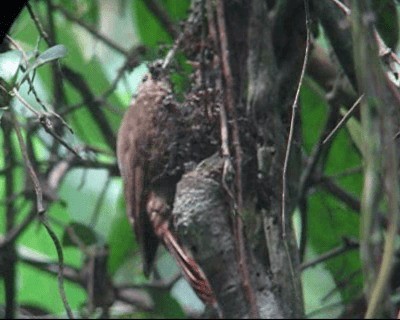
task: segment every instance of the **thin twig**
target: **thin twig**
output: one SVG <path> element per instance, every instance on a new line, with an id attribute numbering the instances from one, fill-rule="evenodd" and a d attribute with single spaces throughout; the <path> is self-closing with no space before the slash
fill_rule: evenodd
<path id="1" fill-rule="evenodd" d="M 38 216 L 48 233 L 52 239 L 57 251 L 59 265 L 58 280 L 59 290 L 64 306 L 69 318 L 72 319 L 74 318 L 66 297 L 64 286 L 63 269 L 64 262 L 63 261 L 63 255 L 61 245 L 57 237 L 45 219 L 44 214 L 45 210 L 43 204 L 43 194 L 41 186 L 38 178 L 29 159 L 25 144 L 22 135 L 19 124 L 12 110 L 10 112 L 19 143 L 26 167 L 33 183 L 36 195 L 37 201 L 37 210 Z"/>
<path id="2" fill-rule="evenodd" d="M 345 169 L 342 171 L 331 175 L 327 175 L 328 178 L 337 179 L 344 177 L 347 177 L 351 175 L 360 174 L 362 171 L 362 167 L 361 165 L 357 165 L 357 166 Z"/>
<path id="3" fill-rule="evenodd" d="M 360 212 L 361 208 L 361 204 L 359 199 L 342 188 L 329 178 L 327 177 L 322 177 L 319 179 L 314 181 L 314 183 L 320 183 L 323 188 L 332 195 L 336 198 L 343 202 L 345 204 L 351 209 L 356 212 Z"/>
<path id="4" fill-rule="evenodd" d="M 333 181 L 332 178 L 324 176 L 319 178 L 314 181 L 315 184 L 321 184 L 322 188 L 326 190 L 326 191 L 349 207 L 352 210 L 357 213 L 360 213 L 361 209 L 361 204 L 360 199 L 356 197 L 349 192 L 344 189 Z M 382 212 L 378 211 L 377 216 L 381 217 L 379 222 L 382 226 L 386 230 L 388 222 L 386 217 Z"/>
<path id="5" fill-rule="evenodd" d="M 323 151 L 329 147 L 328 144 L 323 144 L 324 139 L 332 132 L 334 125 L 338 119 L 339 108 L 340 104 L 336 97 L 339 91 L 339 82 L 337 78 L 331 91 L 329 94 L 329 102 L 331 102 L 331 106 L 329 114 L 325 124 L 325 128 L 321 132 L 319 138 L 307 160 L 306 165 L 301 175 L 298 191 L 299 196 L 298 201 L 301 215 L 302 225 L 302 229 L 307 226 L 303 223 L 307 221 L 307 213 L 305 209 L 307 206 L 307 200 L 306 198 L 308 190 L 314 185 L 315 181 L 314 175 L 320 159 L 323 155 Z M 307 234 L 302 232 L 301 234 L 300 251 L 300 257 L 303 258 Z M 324 167 L 325 163 L 322 163 L 320 170 Z"/>
<path id="6" fill-rule="evenodd" d="M 21 96 L 16 88 L 13 88 L 11 94 L 15 96 L 26 108 L 36 115 L 39 121 L 39 122 L 45 130 L 45 131 L 51 135 L 66 148 L 78 157 L 81 157 L 73 147 L 69 146 L 67 142 L 66 142 L 55 132 L 54 132 L 52 123 L 49 119 L 48 114 L 52 114 L 60 120 L 61 120 L 61 117 L 55 113 L 46 113 L 40 112 L 35 109 Z M 66 125 L 64 121 L 63 123 L 68 127 L 68 125 Z"/>
<path id="7" fill-rule="evenodd" d="M 25 66 L 20 66 L 23 71 L 26 71 L 29 66 L 29 61 L 28 57 L 26 53 L 18 43 L 18 42 L 13 39 L 8 35 L 6 35 L 6 38 L 15 48 L 21 52 L 23 59 L 25 63 Z M 48 110 L 46 106 L 42 100 L 40 99 L 39 95 L 34 87 L 32 78 L 28 75 L 27 76 L 28 83 L 29 85 L 29 89 L 28 93 L 32 92 L 35 98 L 35 99 L 42 108 L 47 112 Z"/>
<path id="8" fill-rule="evenodd" d="M 126 71 L 128 71 L 132 70 L 139 65 L 140 61 L 138 57 L 142 56 L 146 51 L 146 50 L 144 46 L 140 45 L 138 46 L 136 45 L 129 50 L 129 54 L 120 68 L 118 69 L 116 77 L 115 77 L 110 86 L 99 98 L 99 100 L 104 100 L 106 103 L 106 98 L 112 93 L 113 93 L 119 82 L 125 74 Z M 117 110 L 111 110 L 114 112 Z"/>
<path id="9" fill-rule="evenodd" d="M 48 118 L 46 117 L 48 116 L 41 116 L 39 120 L 42 126 L 45 130 L 48 133 L 52 136 L 59 142 L 68 150 L 70 151 L 76 156 L 80 158 L 81 157 L 77 151 L 66 142 L 55 132 L 54 133 L 53 127 Z"/>
<path id="10" fill-rule="evenodd" d="M 169 279 L 155 279 L 149 283 L 137 284 L 119 285 L 117 288 L 118 290 L 135 289 L 135 290 L 140 289 L 159 289 L 168 291 L 171 290 L 174 285 L 181 279 L 182 279 L 182 274 L 180 271 L 175 274 Z"/>
<path id="11" fill-rule="evenodd" d="M 97 120 L 96 122 L 97 126 L 101 133 L 105 141 L 106 141 L 110 148 L 115 149 L 116 140 L 114 131 L 111 125 L 109 120 L 104 112 L 100 107 L 100 102 L 97 98 L 92 91 L 90 86 L 85 78 L 78 72 L 69 67 L 64 65 L 62 68 L 63 76 L 80 95 L 87 105 L 87 109 L 93 118 Z"/>
<path id="12" fill-rule="evenodd" d="M 306 19 L 306 45 L 304 58 L 301 72 L 294 100 L 292 107 L 292 112 L 288 139 L 286 151 L 283 168 L 282 179 L 282 211 L 281 215 L 282 231 L 282 235 L 283 239 L 286 239 L 286 203 L 287 175 L 287 171 L 291 149 L 293 139 L 297 110 L 298 106 L 298 102 L 300 91 L 305 73 L 309 55 L 310 41 L 311 41 L 310 34 L 310 26 L 309 7 L 308 0 L 304 0 L 305 11 Z"/>
<path id="13" fill-rule="evenodd" d="M 40 119 L 41 113 L 34 108 L 21 96 L 16 88 L 13 88 L 11 94 L 15 96 L 25 107 L 33 113 Z"/>
<path id="14" fill-rule="evenodd" d="M 20 126 L 12 110 L 10 111 L 11 117 L 17 137 L 21 150 L 25 165 L 28 171 L 28 173 L 32 181 L 34 188 L 36 196 L 37 213 L 40 215 L 44 213 L 45 209 L 43 203 L 43 193 L 42 188 L 36 173 L 32 165 L 27 152 L 26 147 L 21 131 Z"/>
<path id="15" fill-rule="evenodd" d="M 190 11 L 191 12 L 189 16 L 185 21 L 184 27 L 183 27 L 181 33 L 180 31 L 179 36 L 175 35 L 174 38 L 176 38 L 173 46 L 169 51 L 165 57 L 162 65 L 162 69 L 166 69 L 166 68 L 170 63 L 172 59 L 175 55 L 181 44 L 183 40 L 188 33 L 190 34 L 190 28 L 194 28 L 200 23 L 202 23 L 202 20 L 197 18 L 199 9 L 198 7 L 200 3 L 199 0 L 194 0 L 196 1 L 192 1 L 192 3 Z"/>
<path id="16" fill-rule="evenodd" d="M 18 258 L 21 262 L 38 269 L 39 270 L 46 272 L 52 275 L 57 275 L 59 272 L 59 264 L 56 262 L 52 262 L 47 259 L 34 257 L 31 255 L 29 255 L 22 250 L 18 250 Z M 64 271 L 63 269 L 64 278 L 74 283 L 84 286 L 84 281 L 82 281 L 82 278 L 79 273 L 81 271 L 78 269 L 64 264 Z"/>
<path id="17" fill-rule="evenodd" d="M 48 233 L 51 238 L 56 249 L 57 254 L 58 258 L 58 282 L 59 292 L 65 309 L 70 320 L 75 318 L 74 317 L 66 296 L 64 285 L 64 259 L 61 244 L 58 239 L 56 235 L 46 220 L 43 214 L 39 216 L 41 221 Z"/>
<path id="18" fill-rule="evenodd" d="M 44 29 L 38 17 L 33 10 L 28 0 L 26 3 L 26 4 L 29 13 L 31 17 L 39 32 L 42 37 L 50 47 L 52 45 L 51 40 L 49 36 L 45 30 Z"/>
<path id="19" fill-rule="evenodd" d="M 128 303 L 141 310 L 146 311 L 153 311 L 152 303 L 145 303 L 149 300 L 146 295 L 142 293 L 143 289 L 153 288 L 160 289 L 173 286 L 181 277 L 181 273 L 179 273 L 164 283 L 160 282 L 155 282 L 154 285 L 150 284 L 134 285 L 122 285 L 113 287 L 116 300 L 122 301 Z M 60 271 L 59 264 L 42 259 L 34 258 L 20 250 L 18 253 L 18 259 L 23 263 L 45 272 L 51 275 L 58 275 Z M 64 265 L 63 270 L 64 279 L 79 285 L 87 290 L 85 279 L 82 276 L 79 269 L 68 265 Z"/>
<path id="20" fill-rule="evenodd" d="M 5 37 L 17 50 L 21 52 L 22 55 L 26 65 L 28 66 L 28 61 L 29 61 L 28 57 L 25 52 L 22 48 L 18 43 L 18 42 L 13 39 L 13 38 L 8 35 L 5 35 Z"/>
<path id="21" fill-rule="evenodd" d="M 67 11 L 66 9 L 59 5 L 52 5 L 52 8 L 59 11 L 61 13 L 69 20 L 76 23 L 85 29 L 89 32 L 95 37 L 102 41 L 103 42 L 111 48 L 125 56 L 129 56 L 129 51 L 123 48 L 102 34 L 99 33 L 94 27 L 89 25 L 80 19 L 78 18 L 73 14 Z"/>
<path id="22" fill-rule="evenodd" d="M 184 32 L 181 32 L 179 36 L 174 43 L 173 47 L 169 51 L 164 59 L 162 66 L 162 69 L 166 69 L 166 68 L 169 64 L 176 53 L 181 43 L 184 38 Z"/>
<path id="23" fill-rule="evenodd" d="M 22 222 L 12 229 L 8 231 L 7 232 L 3 239 L 0 240 L 0 249 L 5 247 L 9 245 L 13 242 L 21 235 L 35 218 L 37 213 L 36 210 L 31 210 L 31 211 L 25 218 Z"/>
<path id="24" fill-rule="evenodd" d="M 332 249 L 327 252 L 326 252 L 313 260 L 304 263 L 300 265 L 300 269 L 303 271 L 308 268 L 312 267 L 318 264 L 335 257 L 344 253 L 351 250 L 360 248 L 359 247 L 359 243 L 351 239 L 345 238 L 340 246 Z"/>
<path id="25" fill-rule="evenodd" d="M 227 114 L 226 107 L 224 103 L 218 103 L 220 119 L 221 152 L 224 160 L 223 170 L 222 175 L 222 184 L 225 191 L 233 202 L 234 210 L 236 210 L 235 196 L 233 192 L 227 183 L 226 178 L 232 171 L 231 156 L 229 148 L 229 140 L 228 119 Z M 207 17 L 209 33 L 216 51 L 219 53 L 220 51 L 215 19 L 214 12 L 211 1 L 207 1 L 207 11 L 208 19 Z M 214 64 L 219 66 L 220 64 L 219 54 L 215 54 L 214 57 Z M 222 92 L 222 82 L 221 80 L 216 83 L 217 91 Z"/>
<path id="26" fill-rule="evenodd" d="M 386 44 L 380 35 L 375 26 L 374 25 L 373 30 L 374 36 L 376 40 L 378 47 L 379 51 L 379 55 L 380 57 L 389 56 L 398 64 L 400 65 L 400 59 L 394 51 L 389 47 Z M 351 16 L 351 11 L 346 5 L 342 3 L 338 0 L 330 0 L 332 1 L 336 4 L 339 9 L 347 16 Z"/>
<path id="27" fill-rule="evenodd" d="M 353 105 L 347 112 L 335 127 L 323 141 L 322 144 L 326 144 L 332 137 L 347 121 L 352 115 L 355 109 L 359 104 L 363 98 L 364 96 L 364 94 L 362 94 L 356 101 Z"/>
<path id="28" fill-rule="evenodd" d="M 240 136 L 235 105 L 234 94 L 234 82 L 229 60 L 229 49 L 226 28 L 224 2 L 219 0 L 216 4 L 217 18 L 221 49 L 220 48 L 222 69 L 225 80 L 225 88 L 224 93 L 227 109 L 231 117 L 232 129 L 232 136 L 235 155 L 235 179 L 237 211 L 240 213 L 235 216 L 234 228 L 237 250 L 239 269 L 241 273 L 244 290 L 249 303 L 251 317 L 255 318 L 259 318 L 259 314 L 258 310 L 256 297 L 251 282 L 248 267 L 244 241 L 243 221 L 241 215 L 243 209 L 242 178 L 242 151 L 240 141 Z"/>

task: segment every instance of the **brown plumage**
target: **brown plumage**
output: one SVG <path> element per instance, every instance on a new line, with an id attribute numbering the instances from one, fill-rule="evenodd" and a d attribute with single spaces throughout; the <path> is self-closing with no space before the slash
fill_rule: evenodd
<path id="1" fill-rule="evenodd" d="M 205 303 L 215 305 L 216 301 L 210 285 L 205 276 L 196 263 L 179 243 L 171 228 L 170 221 L 170 215 L 174 197 L 176 185 L 181 175 L 180 170 L 176 170 L 174 161 L 176 157 L 175 142 L 178 126 L 179 111 L 170 99 L 170 88 L 168 83 L 149 74 L 140 86 L 137 95 L 133 100 L 123 119 L 118 135 L 117 144 L 117 157 L 120 170 L 123 181 L 127 212 L 130 223 L 133 225 L 137 240 L 140 246 L 143 260 L 143 269 L 146 276 L 150 274 L 160 240 L 175 259 L 181 268 L 185 277 L 199 296 Z"/>

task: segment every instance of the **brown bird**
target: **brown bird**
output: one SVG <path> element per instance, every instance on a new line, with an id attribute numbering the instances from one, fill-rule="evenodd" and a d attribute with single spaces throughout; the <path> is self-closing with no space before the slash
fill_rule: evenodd
<path id="1" fill-rule="evenodd" d="M 204 303 L 216 306 L 216 299 L 207 278 L 185 248 L 181 246 L 171 227 L 170 215 L 177 183 L 181 176 L 180 170 L 174 170 L 174 163 L 176 151 L 175 139 L 178 128 L 179 111 L 171 100 L 171 92 L 169 83 L 160 77 L 151 74 L 146 76 L 124 117 L 117 137 L 117 157 L 121 175 L 123 179 L 127 213 L 130 222 L 134 228 L 135 235 L 141 249 L 144 274 L 149 277 L 154 261 L 159 241 L 162 242 L 175 259 L 181 268 L 186 279 Z"/>

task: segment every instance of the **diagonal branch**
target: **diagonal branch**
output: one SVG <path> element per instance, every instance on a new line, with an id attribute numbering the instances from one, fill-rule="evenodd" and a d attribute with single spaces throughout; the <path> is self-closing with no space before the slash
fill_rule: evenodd
<path id="1" fill-rule="evenodd" d="M 351 250 L 357 249 L 360 247 L 359 246 L 358 242 L 348 238 L 344 238 L 342 243 L 341 245 L 326 252 L 313 260 L 303 263 L 300 267 L 303 272 L 306 269 L 314 266 L 325 261 L 335 257 L 344 253 Z"/>
<path id="2" fill-rule="evenodd" d="M 17 120 L 12 109 L 10 114 L 18 140 L 21 150 L 25 165 L 28 171 L 28 173 L 32 181 L 36 195 L 37 214 L 44 214 L 45 210 L 43 203 L 43 193 L 41 185 L 36 173 L 29 158 L 24 140 L 21 132 L 20 125 Z"/>
<path id="3" fill-rule="evenodd" d="M 121 54 L 125 56 L 129 56 L 129 52 L 125 49 L 121 47 L 110 39 L 108 38 L 104 35 L 98 32 L 94 27 L 90 25 L 78 18 L 72 13 L 71 13 L 60 5 L 54 5 L 53 3 L 52 8 L 58 11 L 69 20 L 76 23 L 80 26 L 87 30 L 89 32 L 95 37 L 102 41 L 102 42 Z"/>
<path id="4" fill-rule="evenodd" d="M 164 30 L 166 30 L 171 37 L 171 38 L 175 39 L 176 38 L 178 34 L 174 25 L 167 13 L 156 1 L 152 0 L 145 0 L 147 1 L 143 1 L 143 3 L 147 8 L 156 18 L 161 24 Z"/>
<path id="5" fill-rule="evenodd" d="M 102 109 L 98 100 L 93 93 L 90 87 L 81 74 L 80 74 L 67 66 L 62 66 L 62 71 L 63 75 L 73 87 L 77 90 L 84 100 L 88 107 L 88 110 L 94 119 L 96 119 L 96 123 L 98 126 L 102 134 L 105 141 L 106 141 L 110 148 L 115 149 L 116 139 L 114 131 L 111 127 L 110 123 Z"/>

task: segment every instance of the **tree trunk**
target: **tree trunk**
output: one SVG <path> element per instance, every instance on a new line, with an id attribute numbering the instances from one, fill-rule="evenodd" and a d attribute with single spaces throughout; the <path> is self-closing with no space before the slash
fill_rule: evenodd
<path id="1" fill-rule="evenodd" d="M 221 106 L 227 113 L 229 151 L 232 159 L 232 180 L 226 172 L 226 155 L 217 153 L 203 161 L 192 171 L 184 175 L 177 187 L 173 212 L 175 226 L 184 245 L 189 248 L 207 276 L 216 294 L 222 314 L 225 318 L 246 318 L 252 316 L 252 303 L 237 248 L 240 244 L 235 235 L 236 214 L 240 215 L 244 223 L 245 261 L 249 271 L 250 287 L 255 297 L 258 313 L 261 318 L 303 318 L 303 302 L 299 266 L 298 249 L 291 223 L 291 213 L 295 205 L 299 181 L 300 163 L 299 144 L 301 139 L 298 120 L 294 125 L 294 134 L 287 172 L 286 218 L 282 220 L 282 177 L 294 97 L 299 80 L 306 47 L 306 28 L 303 0 L 278 1 L 244 0 L 219 2 L 206 1 L 204 10 L 208 23 L 208 37 L 202 38 L 214 51 L 221 71 L 217 75 L 215 70 L 203 68 L 202 80 L 217 77 L 216 86 L 223 93 Z M 243 206 L 238 205 L 236 177 L 241 174 Z M 235 140 L 235 121 L 238 127 L 238 141 Z M 232 185 L 233 195 L 229 195 L 227 185 Z M 241 152 L 236 154 L 237 142 L 240 142 Z M 233 102 L 234 110 L 229 108 L 230 98 Z M 224 64 L 227 52 L 229 65 Z"/>

